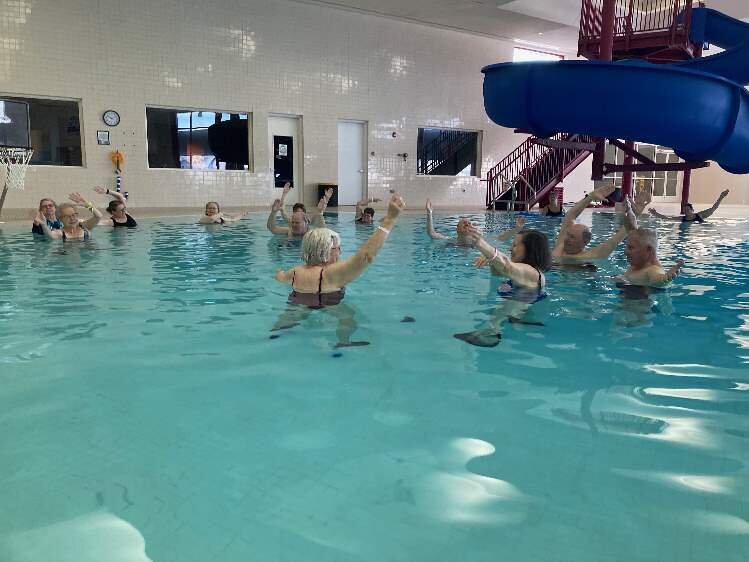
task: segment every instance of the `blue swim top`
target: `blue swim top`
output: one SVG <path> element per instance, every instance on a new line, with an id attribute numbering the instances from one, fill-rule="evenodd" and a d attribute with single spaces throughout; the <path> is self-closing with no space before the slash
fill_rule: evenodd
<path id="1" fill-rule="evenodd" d="M 547 293 L 543 290 L 542 283 L 542 273 L 538 270 L 538 283 L 536 288 L 516 287 L 513 284 L 512 279 L 505 280 L 497 289 L 497 294 L 501 297 L 511 299 L 529 304 L 535 303 L 547 297 Z"/>

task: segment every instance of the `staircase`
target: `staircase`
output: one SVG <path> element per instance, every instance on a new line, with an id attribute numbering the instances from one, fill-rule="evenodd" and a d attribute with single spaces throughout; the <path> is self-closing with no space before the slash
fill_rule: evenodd
<path id="1" fill-rule="evenodd" d="M 656 63 L 667 63 L 688 60 L 698 56 L 700 46 L 692 44 L 689 39 L 693 0 L 624 0 L 616 3 L 616 13 L 612 60 L 631 59 L 643 59 Z M 582 5 L 578 49 L 578 55 L 591 60 L 597 60 L 600 52 L 603 0 L 583 0 Z"/>
<path id="2" fill-rule="evenodd" d="M 590 150 L 578 148 L 557 148 L 539 144 L 540 139 L 530 137 L 487 173 L 487 195 L 486 202 L 487 208 L 510 210 L 527 210 L 546 198 L 552 189 L 557 186 L 560 182 L 591 154 Z M 560 133 L 547 140 L 552 142 L 583 143 L 594 143 L 596 138 L 586 135 Z"/>
<path id="3" fill-rule="evenodd" d="M 438 136 L 424 146 L 420 144 L 417 154 L 417 170 L 419 174 L 428 175 L 456 175 L 468 166 L 475 166 L 475 149 L 476 133 L 457 130 L 442 130 Z"/>

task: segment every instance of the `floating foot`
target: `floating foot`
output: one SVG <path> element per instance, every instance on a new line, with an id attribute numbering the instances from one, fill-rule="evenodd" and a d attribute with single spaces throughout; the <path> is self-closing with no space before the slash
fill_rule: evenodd
<path id="1" fill-rule="evenodd" d="M 509 317 L 508 320 L 510 323 L 517 324 L 535 326 L 545 326 L 544 322 L 534 321 L 524 320 L 520 318 L 516 317 Z"/>
<path id="2" fill-rule="evenodd" d="M 454 337 L 475 346 L 482 347 L 495 347 L 501 342 L 501 333 L 492 334 L 478 331 L 471 332 L 454 334 Z"/>
<path id="3" fill-rule="evenodd" d="M 289 329 L 299 325 L 301 324 L 298 322 L 294 322 L 292 323 L 272 328 L 271 331 L 272 332 Z"/>
<path id="4" fill-rule="evenodd" d="M 370 345 L 370 342 L 364 341 L 356 341 L 352 342 L 342 343 L 340 342 L 335 345 L 335 349 L 336 348 L 355 347 L 366 346 Z"/>

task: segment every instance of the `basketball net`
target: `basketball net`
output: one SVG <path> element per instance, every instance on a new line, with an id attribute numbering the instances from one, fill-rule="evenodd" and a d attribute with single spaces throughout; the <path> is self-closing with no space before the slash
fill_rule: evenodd
<path id="1" fill-rule="evenodd" d="M 6 196 L 9 189 L 19 190 L 23 190 L 24 186 L 26 172 L 34 150 L 30 148 L 4 147 L 0 147 L 0 172 L 4 167 L 4 185 L 0 199 L 0 213 L 1 213 Z"/>

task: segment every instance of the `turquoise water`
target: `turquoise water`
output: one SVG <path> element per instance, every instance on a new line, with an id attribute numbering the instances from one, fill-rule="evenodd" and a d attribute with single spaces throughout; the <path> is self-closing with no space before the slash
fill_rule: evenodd
<path id="1" fill-rule="evenodd" d="M 61 245 L 32 239 L 28 226 L 3 226 L 0 236 L 0 560 L 10 562 L 399 561 L 744 561 L 749 543 L 749 220 L 715 219 L 699 227 L 644 220 L 660 228 L 662 261 L 687 260 L 684 273 L 670 290 L 637 300 L 623 298 L 612 278 L 626 267 L 622 247 L 596 271 L 555 271 L 547 274 L 549 296 L 531 311 L 545 326 L 503 325 L 503 341 L 492 350 L 473 347 L 451 336 L 481 326 L 497 301 L 488 272 L 471 267 L 474 252 L 427 239 L 422 216 L 404 216 L 371 269 L 348 289 L 345 302 L 353 309 L 358 327 L 352 339 L 372 342 L 369 347 L 335 349 L 337 319 L 320 312 L 273 340 L 269 331 L 284 309 L 288 288 L 272 281 L 275 267 L 298 264 L 299 243 L 281 243 L 264 230 L 264 214 L 231 226 L 202 228 L 183 219 L 144 219 L 137 230 L 96 231 L 91 243 Z M 328 219 L 342 235 L 343 256 L 349 256 L 372 230 L 352 225 L 352 213 Z M 585 215 L 596 240 L 617 227 L 612 214 Z M 472 216 L 494 233 L 511 225 L 506 214 Z M 559 220 L 535 218 L 528 225 L 553 233 Z M 446 232 L 459 217 L 439 216 L 437 227 Z"/>

